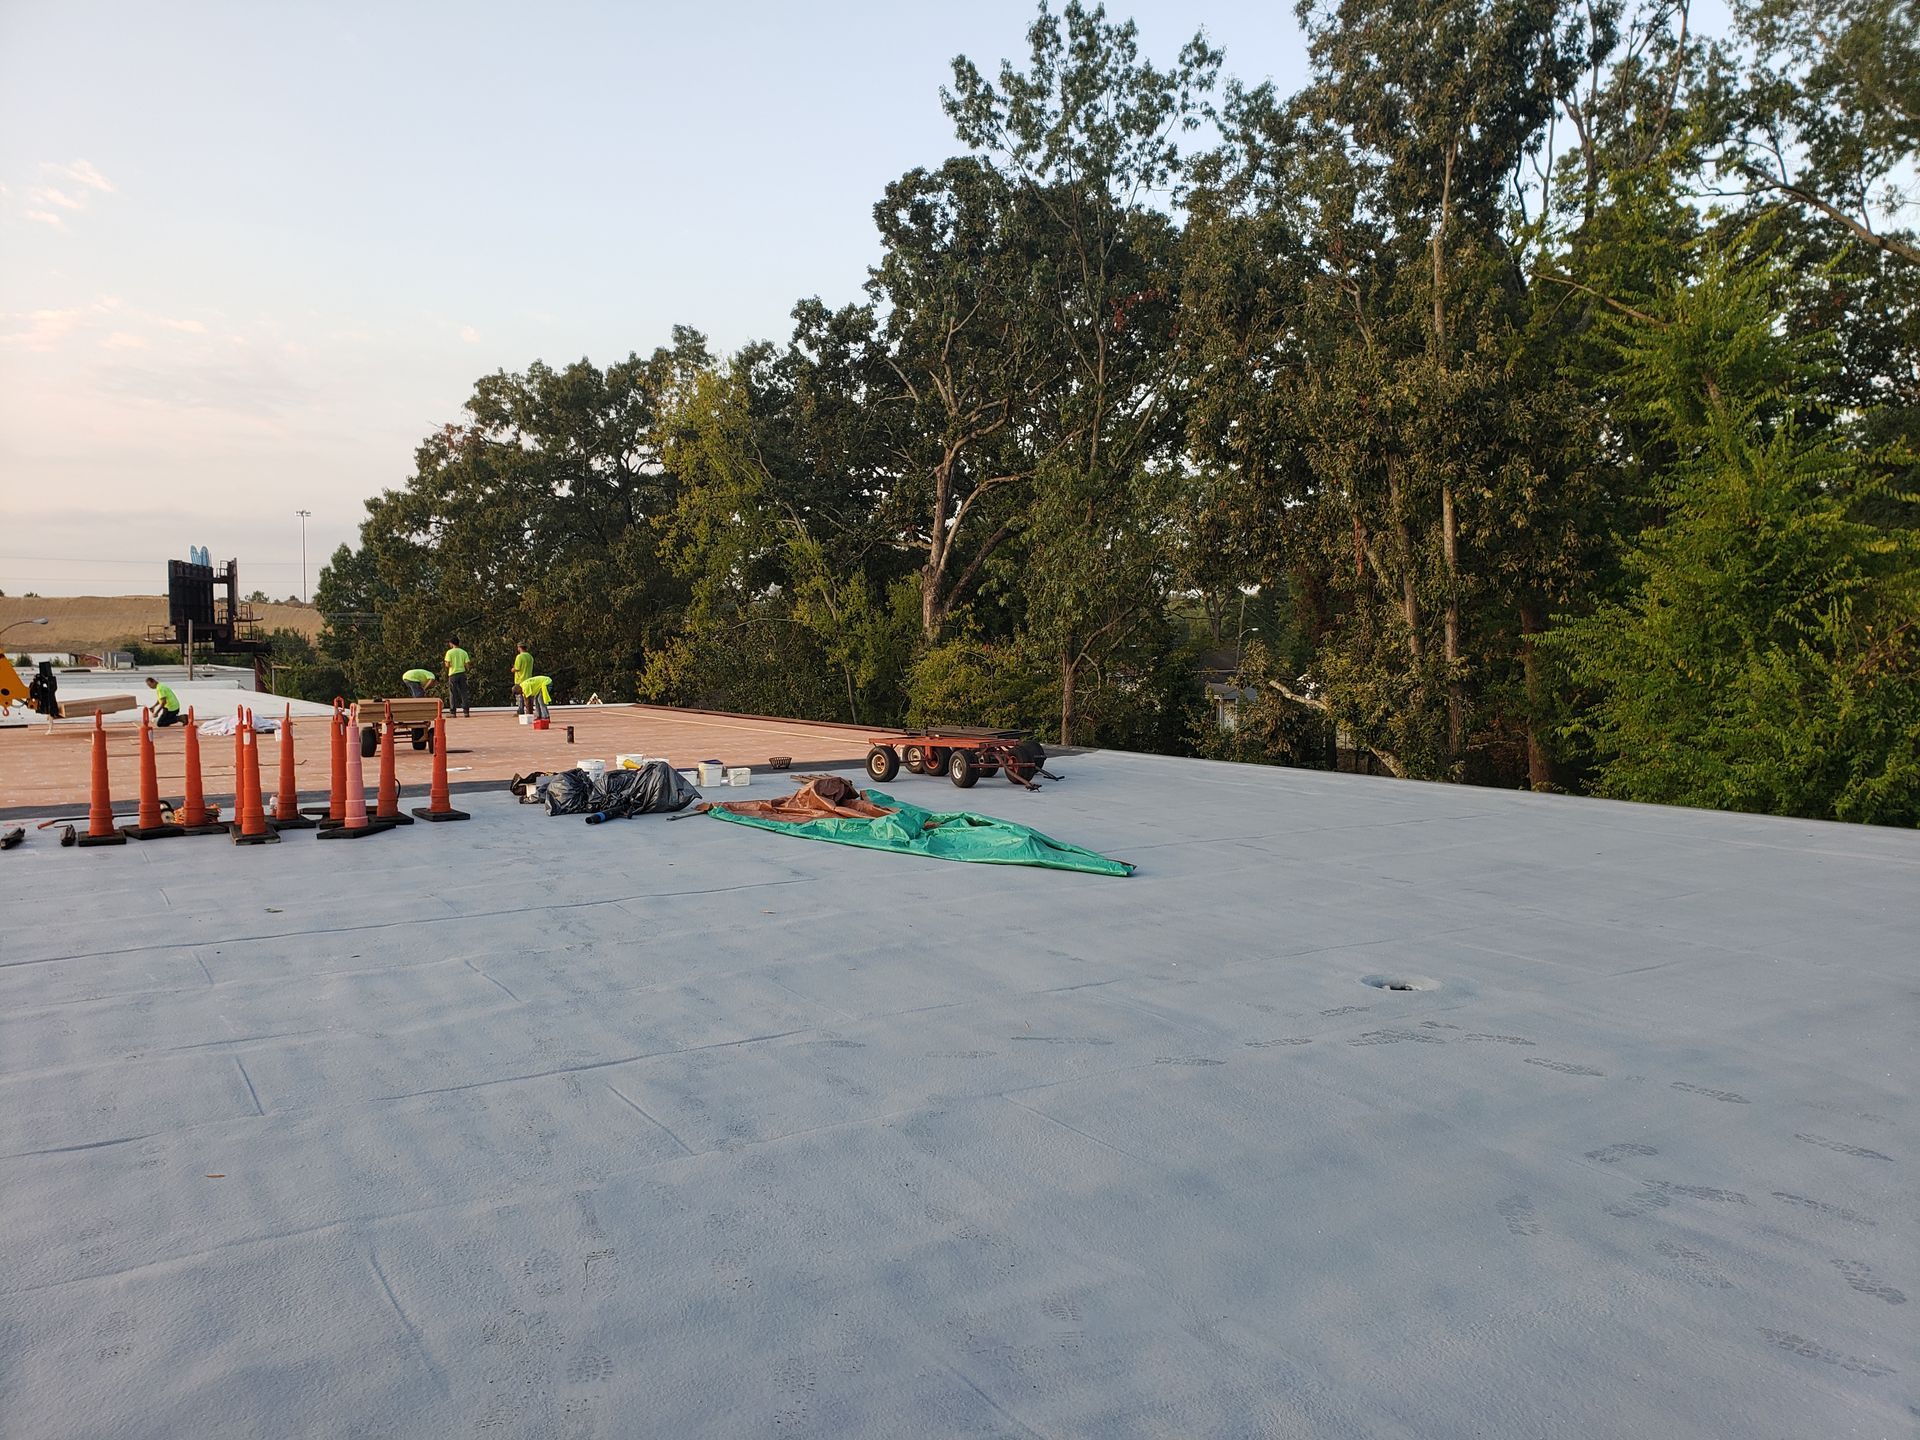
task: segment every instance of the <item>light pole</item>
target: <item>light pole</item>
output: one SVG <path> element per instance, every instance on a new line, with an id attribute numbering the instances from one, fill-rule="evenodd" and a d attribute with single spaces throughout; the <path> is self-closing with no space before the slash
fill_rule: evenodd
<path id="1" fill-rule="evenodd" d="M 300 509 L 295 512 L 301 519 L 302 575 L 302 595 L 311 604 L 311 595 L 307 585 L 306 523 L 311 512 L 305 509 Z"/>
<path id="2" fill-rule="evenodd" d="M 37 617 L 14 622 L 4 627 L 0 627 L 0 634 L 4 634 L 8 630 L 25 625 L 37 625 L 44 626 L 50 623 L 50 617 Z"/>

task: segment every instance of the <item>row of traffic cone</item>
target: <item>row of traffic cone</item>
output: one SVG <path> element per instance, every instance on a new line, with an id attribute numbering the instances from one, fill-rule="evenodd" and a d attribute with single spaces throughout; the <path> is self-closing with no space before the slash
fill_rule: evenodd
<path id="1" fill-rule="evenodd" d="M 136 824 L 115 827 L 108 772 L 106 734 L 100 714 L 95 716 L 88 831 L 74 842 L 84 847 L 124 843 L 129 837 L 145 840 L 184 834 L 230 833 L 236 844 L 276 843 L 280 829 L 318 828 L 321 838 L 354 838 L 413 823 L 413 816 L 430 821 L 466 820 L 470 816 L 451 807 L 447 772 L 444 716 L 436 716 L 433 772 L 428 806 L 404 816 L 399 809 L 390 703 L 383 721 L 381 765 L 375 815 L 368 817 L 359 746 L 346 743 L 353 721 L 343 702 L 338 700 L 329 722 L 332 742 L 331 792 L 327 818 L 315 822 L 299 813 L 290 705 L 281 719 L 280 786 L 272 822 L 265 816 L 256 733 L 250 711 L 240 710 L 235 735 L 236 800 L 234 822 L 224 826 L 205 802 L 200 768 L 197 717 L 189 708 L 183 750 L 186 767 L 185 798 L 169 822 L 161 812 L 151 722 L 143 714 L 140 735 L 140 803 Z"/>

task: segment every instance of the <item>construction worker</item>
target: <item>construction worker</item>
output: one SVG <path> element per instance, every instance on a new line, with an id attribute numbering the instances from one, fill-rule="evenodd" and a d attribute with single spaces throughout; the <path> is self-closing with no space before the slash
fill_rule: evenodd
<path id="1" fill-rule="evenodd" d="M 145 684 L 155 692 L 155 699 L 151 708 L 155 724 L 162 727 L 185 723 L 186 717 L 181 708 L 178 696 L 171 687 L 152 676 L 147 676 Z"/>
<path id="2" fill-rule="evenodd" d="M 467 674 L 471 659 L 469 652 L 462 648 L 456 637 L 449 640 L 443 660 L 445 671 L 449 681 L 448 716 L 461 712 L 470 717 L 471 713 Z"/>
<path id="3" fill-rule="evenodd" d="M 403 672 L 402 678 L 408 689 L 409 695 L 414 698 L 423 698 L 432 685 L 436 683 L 436 678 L 431 671 L 421 667 L 415 667 Z"/>
<path id="4" fill-rule="evenodd" d="M 520 683 L 520 689 L 527 702 L 533 707 L 533 714 L 537 720 L 547 720 L 549 716 L 551 678 L 544 676 L 530 676 Z"/>
<path id="5" fill-rule="evenodd" d="M 512 664 L 512 686 L 520 714 L 528 713 L 530 706 L 529 698 L 521 688 L 526 680 L 533 675 L 534 661 L 525 643 L 521 642 L 517 646 L 517 651 Z"/>

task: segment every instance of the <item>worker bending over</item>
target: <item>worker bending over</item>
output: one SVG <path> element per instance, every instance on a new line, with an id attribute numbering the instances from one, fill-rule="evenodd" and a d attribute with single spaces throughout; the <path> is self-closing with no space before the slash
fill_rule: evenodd
<path id="1" fill-rule="evenodd" d="M 551 679 L 545 676 L 530 676 L 519 684 L 521 692 L 527 703 L 532 706 L 532 712 L 536 719 L 545 720 L 549 718 L 549 711 Z"/>
<path id="2" fill-rule="evenodd" d="M 530 700 L 522 688 L 525 681 L 533 675 L 534 661 L 523 641 L 517 645 L 517 652 L 512 663 L 512 687 L 520 714 L 527 714 L 530 709 Z"/>
<path id="3" fill-rule="evenodd" d="M 436 683 L 436 678 L 431 671 L 421 667 L 414 667 L 404 672 L 401 678 L 408 688 L 409 695 L 415 698 L 423 698 L 428 690 Z"/>
<path id="4" fill-rule="evenodd" d="M 463 713 L 470 717 L 471 712 L 468 685 L 468 669 L 472 658 L 456 638 L 449 640 L 443 661 L 449 683 L 448 714 Z"/>
<path id="5" fill-rule="evenodd" d="M 177 694 L 171 687 L 154 677 L 148 676 L 145 683 L 156 695 L 151 709 L 155 724 L 161 727 L 184 723 L 186 718 L 181 709 Z"/>

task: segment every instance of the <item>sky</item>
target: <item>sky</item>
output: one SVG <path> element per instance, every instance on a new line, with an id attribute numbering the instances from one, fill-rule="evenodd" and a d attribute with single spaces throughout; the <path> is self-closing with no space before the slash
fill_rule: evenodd
<path id="1" fill-rule="evenodd" d="M 959 152 L 938 97 L 957 53 L 987 69 L 1024 54 L 1030 3 L 490 4 L 0 2 L 0 590 L 10 594 L 163 593 L 166 562 L 201 544 L 274 599 L 306 593 L 332 550 L 356 538 L 365 497 L 405 484 L 419 439 L 454 420 L 480 375 L 585 357 L 603 365 L 666 342 L 675 322 L 700 328 L 722 353 L 757 338 L 786 339 L 797 299 L 854 300 L 878 251 L 870 213 L 888 181 Z M 1296 89 L 1307 73 L 1302 40 L 1286 3 L 1143 4 L 1110 7 L 1139 21 L 1143 53 L 1164 64 L 1202 24 L 1235 76 Z"/>

